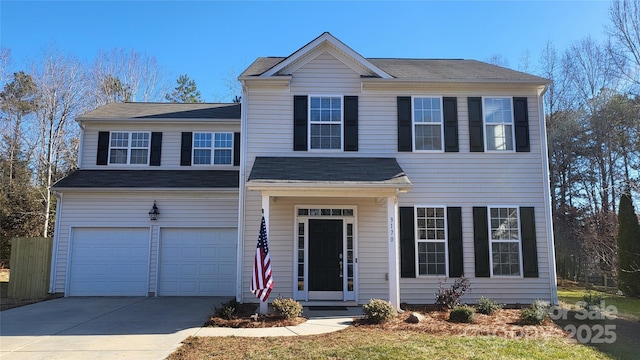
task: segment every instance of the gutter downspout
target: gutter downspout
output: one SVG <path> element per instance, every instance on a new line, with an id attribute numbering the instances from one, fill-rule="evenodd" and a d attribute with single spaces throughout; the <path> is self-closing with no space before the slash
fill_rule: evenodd
<path id="1" fill-rule="evenodd" d="M 546 117 L 544 111 L 544 95 L 548 89 L 548 85 L 546 85 L 539 95 L 539 111 L 541 119 L 540 133 L 541 135 L 541 145 L 544 150 L 542 154 L 543 186 L 543 191 L 545 199 L 545 216 L 547 224 L 548 252 L 549 270 L 550 278 L 551 304 L 558 305 L 557 286 L 555 250 L 555 246 L 551 197 L 548 152 L 548 147 L 546 129 Z"/>
<path id="2" fill-rule="evenodd" d="M 243 283 L 244 255 L 244 204 L 246 188 L 245 188 L 247 143 L 247 108 L 246 106 L 248 94 L 246 90 L 246 85 L 244 80 L 241 80 L 242 89 L 241 108 L 241 126 L 240 137 L 241 141 L 240 148 L 241 149 L 240 154 L 239 189 L 238 220 L 237 258 L 237 264 L 236 268 L 237 272 L 236 279 L 236 299 L 239 303 L 243 301 L 243 294 L 242 287 Z"/>
<path id="3" fill-rule="evenodd" d="M 81 123 L 83 122 L 78 122 L 79 125 L 81 130 L 80 133 L 78 153 L 77 168 L 80 169 L 83 167 L 82 164 L 83 156 L 84 138 L 85 126 Z"/>
<path id="4" fill-rule="evenodd" d="M 51 192 L 56 196 L 57 200 L 56 207 L 56 213 L 52 253 L 52 257 L 50 273 L 50 288 L 49 293 L 55 293 L 55 283 L 58 252 L 59 235 L 60 227 L 61 211 L 63 199 L 63 194 L 56 191 Z"/>

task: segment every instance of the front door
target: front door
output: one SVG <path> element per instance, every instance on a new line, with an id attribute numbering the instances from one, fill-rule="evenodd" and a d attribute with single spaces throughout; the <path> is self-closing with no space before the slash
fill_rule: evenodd
<path id="1" fill-rule="evenodd" d="M 343 279 L 342 275 L 343 253 L 343 220 L 309 219 L 309 250 L 308 254 L 309 264 L 309 286 L 310 296 L 319 299 L 342 299 L 343 295 Z"/>

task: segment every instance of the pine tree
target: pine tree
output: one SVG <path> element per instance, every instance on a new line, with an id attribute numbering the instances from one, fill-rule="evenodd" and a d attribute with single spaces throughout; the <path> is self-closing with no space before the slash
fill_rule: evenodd
<path id="1" fill-rule="evenodd" d="M 187 74 L 179 76 L 177 80 L 177 85 L 171 93 L 165 95 L 165 99 L 171 102 L 178 103 L 199 103 L 203 102 L 200 91 L 197 88 L 195 80 L 190 79 Z"/>
<path id="2" fill-rule="evenodd" d="M 620 198 L 618 221 L 619 226 L 617 239 L 618 247 L 618 288 L 625 294 L 629 296 L 640 296 L 640 225 L 637 217 L 635 213 L 629 191 L 626 191 Z"/>

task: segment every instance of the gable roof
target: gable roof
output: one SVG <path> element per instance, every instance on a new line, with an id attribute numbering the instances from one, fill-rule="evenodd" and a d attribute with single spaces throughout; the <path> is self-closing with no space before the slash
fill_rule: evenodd
<path id="1" fill-rule="evenodd" d="M 165 189 L 185 189 L 189 188 L 202 189 L 226 189 L 230 188 L 237 189 L 239 185 L 239 172 L 235 170 L 77 170 L 53 185 L 55 190 L 68 189 L 93 189 L 97 188 L 110 189 L 138 189 L 142 188 Z"/>
<path id="2" fill-rule="evenodd" d="M 336 38 L 328 32 L 324 32 L 319 36 L 293 53 L 265 71 L 262 75 L 266 77 L 276 75 L 282 70 L 288 66 L 303 58 L 308 54 L 320 47 L 325 45 L 329 45 L 338 50 L 343 54 L 352 59 L 370 72 L 381 78 L 390 78 L 390 76 L 370 62 L 358 53 Z"/>
<path id="3" fill-rule="evenodd" d="M 377 69 L 373 78 L 382 79 L 391 79 L 411 81 L 444 82 L 500 82 L 537 84 L 544 85 L 550 83 L 548 79 L 475 60 L 457 59 L 431 59 L 387 58 L 364 58 L 327 32 L 323 34 L 288 57 L 260 57 L 240 74 L 239 79 L 256 78 L 274 76 L 281 76 L 277 72 L 315 48 L 326 42 L 345 48 L 352 52 L 352 57 L 370 69 Z"/>
<path id="4" fill-rule="evenodd" d="M 82 115 L 76 118 L 77 121 L 92 120 L 136 119 L 208 119 L 231 120 L 240 120 L 241 114 L 241 104 L 237 103 L 164 103 L 142 102 L 125 102 L 123 103 L 110 103 Z"/>
<path id="5" fill-rule="evenodd" d="M 256 157 L 255 161 L 248 179 L 248 184 L 255 183 L 318 183 L 348 185 L 372 185 L 411 186 L 411 182 L 397 162 L 395 158 L 332 157 Z"/>

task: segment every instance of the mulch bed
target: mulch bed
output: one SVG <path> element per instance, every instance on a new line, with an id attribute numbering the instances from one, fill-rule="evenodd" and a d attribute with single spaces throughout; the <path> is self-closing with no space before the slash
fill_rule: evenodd
<path id="1" fill-rule="evenodd" d="M 251 316 L 256 314 L 258 305 L 256 304 L 239 304 L 237 308 L 237 314 L 231 319 L 226 319 L 219 317 L 211 316 L 204 326 L 217 327 L 244 328 L 259 328 L 278 327 L 293 326 L 301 324 L 307 321 L 307 319 L 303 317 L 299 317 L 288 319 L 275 314 L 259 314 L 257 318 Z"/>
<path id="2" fill-rule="evenodd" d="M 371 324 L 367 319 L 355 318 L 352 326 L 366 328 L 376 328 L 389 331 L 415 331 L 438 335 L 493 336 L 508 338 L 532 338 L 536 339 L 552 337 L 567 337 L 567 333 L 558 325 L 547 319 L 543 325 L 526 325 L 519 322 L 520 309 L 503 309 L 489 316 L 475 313 L 473 323 L 455 323 L 449 321 L 449 310 L 443 310 L 433 305 L 405 305 L 401 306 L 405 311 L 392 320 L 382 324 Z M 229 320 L 212 316 L 204 326 L 240 328 L 256 328 L 294 326 L 305 322 L 307 318 L 301 317 L 290 319 L 286 319 L 274 314 L 259 315 L 257 321 L 250 317 L 256 313 L 257 304 L 239 304 L 238 313 L 233 319 Z M 425 320 L 417 324 L 406 322 L 412 312 L 418 312 L 424 316 Z"/>
<path id="3" fill-rule="evenodd" d="M 475 313 L 473 323 L 455 323 L 449 321 L 449 310 L 441 310 L 433 306 L 408 306 L 406 311 L 395 318 L 383 324 L 371 324 L 365 319 L 356 319 L 353 325 L 357 327 L 374 327 L 391 331 L 402 330 L 415 331 L 438 335 L 451 335 L 482 336 L 489 335 L 507 338 L 532 338 L 567 337 L 567 333 L 559 326 L 548 319 L 543 325 L 524 325 L 519 321 L 520 309 L 502 309 L 491 315 Z M 412 312 L 417 312 L 423 315 L 426 319 L 417 324 L 406 322 Z"/>

